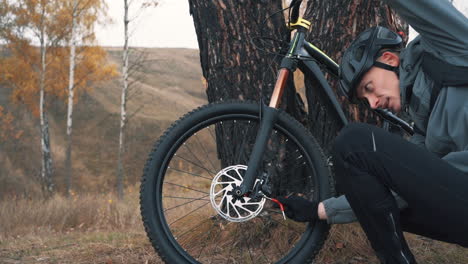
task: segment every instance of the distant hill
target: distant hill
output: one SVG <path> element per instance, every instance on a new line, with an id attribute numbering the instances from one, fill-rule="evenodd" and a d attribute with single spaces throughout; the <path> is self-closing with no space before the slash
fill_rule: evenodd
<path id="1" fill-rule="evenodd" d="M 180 116 L 194 108 L 207 102 L 199 60 L 198 50 L 186 49 L 143 49 L 147 54 L 145 66 L 137 73 L 134 88 L 130 93 L 131 98 L 127 105 L 130 118 L 126 136 L 127 146 L 126 161 L 127 183 L 133 184 L 139 181 L 144 163 L 153 144 L 166 128 Z M 121 82 L 120 77 L 110 81 L 96 84 L 90 92 L 82 96 L 75 107 L 73 125 L 73 188 L 78 191 L 107 191 L 114 188 L 116 175 L 120 110 Z M 15 115 L 17 124 L 24 132 L 24 136 L 18 141 L 0 142 L 0 196 L 10 193 L 26 194 L 37 192 L 39 188 L 37 182 L 41 167 L 40 162 L 39 121 L 20 106 L 12 105 L 8 99 L 11 91 L 7 88 L 0 88 L 0 104 Z M 66 129 L 66 105 L 58 101 L 51 104 L 48 112 L 51 126 L 50 132 L 55 171 L 55 180 L 60 191 L 64 189 L 64 168 Z M 122 52 L 115 48 L 108 48 L 109 60 L 120 67 Z"/>

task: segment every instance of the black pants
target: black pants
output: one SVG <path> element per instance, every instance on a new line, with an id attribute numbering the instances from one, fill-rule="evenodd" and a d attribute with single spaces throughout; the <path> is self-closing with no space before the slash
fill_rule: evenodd
<path id="1" fill-rule="evenodd" d="M 402 234 L 402 230 L 447 242 L 468 246 L 468 175 L 457 169 L 430 152 L 382 129 L 365 124 L 355 123 L 344 128 L 336 140 L 333 150 L 333 155 L 336 173 L 337 187 L 343 191 L 349 202 L 379 259 L 384 263 L 416 263 L 412 254 Z M 397 193 L 408 203 L 410 207 L 400 212 L 391 194 L 390 189 Z"/>

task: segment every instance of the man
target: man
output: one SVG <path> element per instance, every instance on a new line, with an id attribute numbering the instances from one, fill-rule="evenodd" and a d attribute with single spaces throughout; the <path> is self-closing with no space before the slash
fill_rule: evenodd
<path id="1" fill-rule="evenodd" d="M 420 35 L 405 48 L 401 50 L 401 37 L 385 28 L 375 27 L 360 34 L 344 54 L 340 67 L 341 89 L 352 102 L 361 101 L 367 102 L 371 108 L 386 108 L 398 113 L 403 107 L 407 107 L 415 125 L 416 133 L 411 139 L 412 144 L 379 128 L 363 124 L 352 124 L 342 130 L 335 142 L 333 153 L 337 182 L 346 196 L 334 198 L 315 204 L 298 197 L 281 198 L 280 201 L 286 205 L 286 214 L 296 221 L 313 221 L 318 218 L 327 220 L 331 223 L 343 223 L 353 221 L 356 215 L 381 263 L 417 263 L 403 236 L 403 230 L 468 247 L 468 144 L 468 19 L 445 0 L 386 0 L 388 4 L 402 16 Z"/>

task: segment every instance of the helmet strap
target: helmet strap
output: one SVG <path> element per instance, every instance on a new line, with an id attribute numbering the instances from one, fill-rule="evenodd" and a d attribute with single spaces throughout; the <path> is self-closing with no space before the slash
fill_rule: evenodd
<path id="1" fill-rule="evenodd" d="M 391 71 L 395 72 L 398 76 L 399 74 L 399 69 L 400 68 L 396 67 L 377 61 L 375 61 L 373 65 L 380 68 Z"/>

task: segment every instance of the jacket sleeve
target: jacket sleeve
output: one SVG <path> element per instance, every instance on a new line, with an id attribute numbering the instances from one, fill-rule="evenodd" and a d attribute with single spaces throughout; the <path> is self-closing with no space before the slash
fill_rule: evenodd
<path id="1" fill-rule="evenodd" d="M 460 12 L 447 0 L 383 0 L 391 7 L 407 22 L 422 36 L 422 43 L 428 51 L 434 51 L 443 56 L 458 56 L 464 54 L 468 55 L 468 19 Z"/>
<path id="2" fill-rule="evenodd" d="M 425 149 L 425 137 L 423 135 L 416 133 L 410 138 L 410 140 L 409 141 L 414 144 L 420 147 Z"/>
<path id="3" fill-rule="evenodd" d="M 458 169 L 468 174 L 468 148 L 464 151 L 452 152 L 443 157 L 442 159 L 446 161 Z"/>
<path id="4" fill-rule="evenodd" d="M 467 85 L 462 87 L 447 87 L 442 89 L 437 99 L 428 124 L 427 133 L 425 143 L 428 150 L 438 155 L 444 160 L 468 175 L 468 87 Z"/>
<path id="5" fill-rule="evenodd" d="M 333 197 L 323 201 L 324 206 L 327 217 L 327 224 L 345 224 L 355 222 L 358 220 L 352 209 L 345 195 L 342 195 L 338 197 Z M 408 207 L 408 203 L 401 197 L 397 194 L 395 192 L 391 191 L 397 203 L 398 209 L 404 209 Z"/>

